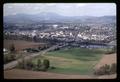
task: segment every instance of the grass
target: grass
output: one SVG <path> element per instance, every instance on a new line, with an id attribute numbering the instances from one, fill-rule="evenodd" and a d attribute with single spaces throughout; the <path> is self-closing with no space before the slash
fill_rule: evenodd
<path id="1" fill-rule="evenodd" d="M 48 69 L 49 72 L 61 73 L 70 74 L 92 74 L 93 72 L 93 68 L 100 59 L 101 58 L 103 53 L 105 53 L 104 51 L 96 50 L 83 49 L 77 48 L 71 48 L 73 49 L 64 50 L 54 51 L 46 53 L 46 55 L 42 56 L 40 56 L 34 59 L 33 62 L 36 63 L 38 58 L 43 59 L 49 59 L 50 61 L 50 65 L 56 67 L 56 69 Z"/>
<path id="2" fill-rule="evenodd" d="M 80 48 L 82 49 L 78 48 L 71 48 L 73 49 L 66 50 L 62 50 L 51 52 L 49 52 L 45 55 L 53 56 L 57 57 L 55 56 L 60 57 L 62 57 L 72 59 L 76 59 L 86 61 L 96 60 L 100 58 L 98 57 L 101 57 L 101 54 L 105 53 L 103 51 L 95 50 L 84 49 Z"/>

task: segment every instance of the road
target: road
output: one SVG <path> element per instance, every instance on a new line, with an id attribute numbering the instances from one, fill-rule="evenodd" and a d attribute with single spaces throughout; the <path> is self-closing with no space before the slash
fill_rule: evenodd
<path id="1" fill-rule="evenodd" d="M 39 55 L 43 55 L 47 52 L 51 50 L 53 50 L 59 46 L 57 45 L 55 45 L 51 47 L 38 53 L 35 53 L 31 55 L 27 56 L 24 57 L 25 60 L 33 58 Z M 20 60 L 21 62 L 23 58 L 19 58 L 21 59 L 18 59 L 7 64 L 4 64 L 4 70 L 12 69 L 13 68 L 17 65 Z"/>

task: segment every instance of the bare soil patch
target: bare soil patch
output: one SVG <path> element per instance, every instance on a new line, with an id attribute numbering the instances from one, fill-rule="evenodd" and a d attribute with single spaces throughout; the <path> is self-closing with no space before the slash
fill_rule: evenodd
<path id="1" fill-rule="evenodd" d="M 60 74 L 47 72 L 43 72 L 31 71 L 27 70 L 15 69 L 11 69 L 13 70 L 8 70 L 4 71 L 4 78 L 7 79 L 89 79 L 93 78 L 87 75 L 70 75 Z"/>
<path id="2" fill-rule="evenodd" d="M 4 71 L 4 79 L 115 79 L 116 78 L 116 74 L 110 75 L 97 76 L 87 75 L 72 75 L 68 74 L 70 75 L 62 74 L 47 72 L 41 72 L 33 71 L 18 69 L 11 69 L 13 70 L 8 70 Z"/>
<path id="3" fill-rule="evenodd" d="M 40 46 L 44 46 L 46 44 L 44 43 L 39 43 L 26 41 L 20 40 L 4 40 L 4 48 L 10 49 L 9 48 L 11 44 L 14 44 L 15 48 L 17 51 L 27 48 L 36 48 Z"/>
<path id="4" fill-rule="evenodd" d="M 118 74 L 113 74 L 111 75 L 103 75 L 98 77 L 98 79 L 116 79 L 117 75 Z"/>
<path id="5" fill-rule="evenodd" d="M 99 63 L 97 63 L 97 66 L 96 64 L 95 69 L 97 69 L 106 64 L 111 65 L 113 63 L 117 63 L 117 57 L 116 53 L 112 54 L 107 55 L 109 54 L 105 55 L 107 54 L 103 55 L 103 56 Z"/>

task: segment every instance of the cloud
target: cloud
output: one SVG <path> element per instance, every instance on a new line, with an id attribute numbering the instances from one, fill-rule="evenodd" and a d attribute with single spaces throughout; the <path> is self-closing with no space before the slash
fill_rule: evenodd
<path id="1" fill-rule="evenodd" d="M 53 12 L 61 15 L 70 16 L 82 16 L 86 15 L 95 16 L 112 15 L 116 15 L 116 5 L 113 3 L 6 3 L 8 4 L 4 4 L 4 15 L 10 15 L 15 13 L 17 14 L 21 13 L 28 14 L 35 14 L 43 12 Z"/>
<path id="2" fill-rule="evenodd" d="M 82 7 L 88 5 L 84 3 L 80 3 L 82 4 L 76 4 L 77 7 Z"/>

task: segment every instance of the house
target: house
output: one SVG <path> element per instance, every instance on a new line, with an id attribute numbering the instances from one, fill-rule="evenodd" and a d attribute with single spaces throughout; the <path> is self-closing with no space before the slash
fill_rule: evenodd
<path id="1" fill-rule="evenodd" d="M 3 48 L 3 52 L 7 52 L 8 50 L 5 48 Z"/>
<path id="2" fill-rule="evenodd" d="M 8 54 L 9 52 L 10 51 L 5 48 L 3 48 L 3 52 L 4 54 Z"/>

